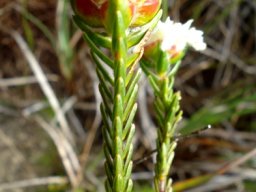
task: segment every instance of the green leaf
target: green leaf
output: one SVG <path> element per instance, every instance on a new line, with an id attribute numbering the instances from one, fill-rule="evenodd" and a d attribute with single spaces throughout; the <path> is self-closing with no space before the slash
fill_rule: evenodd
<path id="1" fill-rule="evenodd" d="M 155 108 L 156 115 L 160 129 L 162 130 L 160 131 L 164 131 L 161 129 L 163 129 L 165 121 L 164 120 L 164 113 L 159 106 L 159 104 L 158 106 L 155 102 L 154 104 L 154 108 Z"/>
<path id="2" fill-rule="evenodd" d="M 58 1 L 57 10 L 57 40 L 58 38 L 57 45 L 57 49 L 58 57 L 60 62 L 60 66 L 62 73 L 66 79 L 71 80 L 71 79 L 73 75 L 73 62 L 72 64 L 73 56 L 73 50 L 71 46 L 70 45 L 70 26 L 68 20 L 69 14 L 68 16 L 69 4 L 69 0 L 64 0 L 62 1 Z"/>
<path id="3" fill-rule="evenodd" d="M 162 13 L 162 12 L 160 9 L 159 11 L 151 21 L 143 26 L 140 27 L 139 30 L 135 30 L 130 32 L 127 39 L 128 45 L 129 48 L 140 43 L 140 42 L 144 37 L 147 34 L 148 30 L 153 30 L 157 24 L 161 17 Z"/>
<path id="4" fill-rule="evenodd" d="M 168 70 L 170 64 L 169 59 L 169 53 L 165 51 L 162 51 L 160 48 L 159 51 L 159 60 L 157 62 L 157 66 L 156 66 L 157 68 L 156 69 L 158 74 L 161 76 L 166 74 Z"/>
<path id="5" fill-rule="evenodd" d="M 136 72 L 135 71 L 131 69 L 128 73 L 126 79 L 126 86 L 128 85 L 129 88 L 128 89 L 132 86 L 134 86 L 138 81 L 141 75 L 141 69 L 137 69 L 139 70 Z"/>
<path id="6" fill-rule="evenodd" d="M 124 178 L 125 184 L 128 186 L 125 188 L 128 188 L 128 190 L 131 190 L 132 184 L 132 179 L 131 181 L 130 176 L 132 172 L 133 163 L 130 161 L 126 170 L 125 169 L 125 174 Z"/>
<path id="7" fill-rule="evenodd" d="M 153 192 L 156 191 L 152 188 L 151 184 L 148 184 L 144 183 L 146 184 L 142 183 L 144 184 L 142 185 L 135 184 L 134 187 L 134 191 L 137 192 Z"/>
<path id="8" fill-rule="evenodd" d="M 135 132 L 135 126 L 133 125 L 130 130 L 128 134 L 128 136 L 124 147 L 123 156 L 124 160 L 126 156 L 127 157 L 128 152 L 130 151 L 130 147 L 132 144 L 132 140 L 134 136 Z"/>
<path id="9" fill-rule="evenodd" d="M 107 36 L 105 35 L 107 34 L 102 35 L 94 31 L 93 30 L 90 26 L 85 23 L 84 19 L 77 15 L 76 15 L 72 17 L 78 27 L 88 35 L 93 42 L 96 42 L 96 44 L 102 47 L 107 48 L 111 48 L 111 38 Z"/>
<path id="10" fill-rule="evenodd" d="M 121 119 L 119 120 L 122 121 L 123 117 L 123 111 L 124 107 L 123 106 L 123 102 L 120 94 L 119 94 L 115 97 L 114 102 L 115 100 L 114 106 L 113 118 L 112 116 L 113 121 L 115 121 L 117 117 Z M 122 125 L 121 123 L 120 128 L 122 131 Z M 117 131 L 121 131 L 120 130 L 116 130 L 115 128 L 115 132 Z"/>
<path id="11" fill-rule="evenodd" d="M 159 173 L 162 174 L 168 171 L 166 170 L 169 170 L 167 164 L 167 147 L 165 143 L 162 143 L 161 147 L 159 148 L 161 149 L 158 149 L 157 161 L 159 162 L 157 162 L 159 165 Z"/>
<path id="12" fill-rule="evenodd" d="M 38 28 L 39 28 L 50 42 L 52 46 L 55 50 L 57 50 L 56 47 L 55 38 L 51 31 L 50 31 L 46 25 L 36 17 L 30 13 L 26 10 L 25 9 L 21 9 L 20 11 L 23 16 L 31 22 Z"/>
<path id="13" fill-rule="evenodd" d="M 177 95 L 175 95 L 172 97 L 172 101 L 168 107 L 166 115 L 166 122 L 174 123 L 174 118 L 176 117 L 177 113 L 179 110 L 179 101 L 177 97 Z"/>
<path id="14" fill-rule="evenodd" d="M 107 115 L 105 109 L 104 105 L 101 103 L 100 108 L 102 116 L 102 119 L 104 123 L 105 128 L 106 128 L 109 133 L 112 139 L 114 137 L 113 132 L 113 130 L 110 126 Z"/>
<path id="15" fill-rule="evenodd" d="M 133 151 L 133 146 L 132 144 L 129 148 L 129 152 L 128 150 L 127 156 L 123 157 L 125 158 L 124 171 L 125 172 L 127 172 L 128 168 L 128 165 L 129 167 L 132 162 L 131 159 L 132 159 Z"/>
<path id="16" fill-rule="evenodd" d="M 207 182 L 215 176 L 214 174 L 209 174 L 201 176 L 200 176 L 193 178 L 180 182 L 174 184 L 173 187 L 173 191 L 176 192 L 181 192 L 183 191 L 191 188 L 194 187 L 201 185 Z"/>
<path id="17" fill-rule="evenodd" d="M 181 62 L 182 61 L 178 61 L 178 62 L 172 65 L 173 66 L 175 67 L 171 68 L 170 72 L 166 75 L 170 78 L 171 78 L 176 74 L 180 66 Z"/>
<path id="18" fill-rule="evenodd" d="M 111 141 L 113 141 L 108 132 L 107 133 L 107 129 L 103 129 L 103 133 L 102 131 L 104 137 L 105 145 L 106 143 L 106 148 L 107 148 L 109 149 L 105 152 L 110 152 L 107 154 L 113 156 L 113 147 L 114 143 Z"/>
<path id="19" fill-rule="evenodd" d="M 116 166 L 115 176 L 117 177 L 114 178 L 114 182 L 113 191 L 117 192 L 121 191 L 119 192 L 123 192 L 124 186 L 124 179 L 122 175 L 122 162 L 123 162 L 120 156 L 121 155 L 117 155 L 117 157 L 114 162 L 114 163 Z"/>
<path id="20" fill-rule="evenodd" d="M 106 114 L 111 115 L 112 113 L 112 112 L 109 99 L 108 98 L 108 97 L 104 91 L 104 90 L 100 84 L 99 86 L 99 90 L 103 100 L 104 106 L 106 113 Z"/>
<path id="21" fill-rule="evenodd" d="M 112 169 L 113 171 L 113 160 L 112 155 L 110 151 L 111 150 L 107 145 L 106 147 L 106 143 L 103 148 L 104 150 L 105 158 L 106 156 L 107 165 L 111 171 Z"/>
<path id="22" fill-rule="evenodd" d="M 174 158 L 174 151 L 176 147 L 177 143 L 176 142 L 172 142 L 171 146 L 168 153 L 167 154 L 167 167 L 169 167 L 170 169 L 173 160 Z"/>
<path id="23" fill-rule="evenodd" d="M 189 120 L 185 122 L 180 132 L 183 135 L 187 135 L 191 133 L 202 129 L 208 126 L 209 125 L 213 125 L 215 124 L 231 118 L 234 116 L 238 115 L 239 116 L 254 113 L 256 112 L 256 95 L 254 92 L 254 94 L 247 96 L 240 95 L 234 98 L 229 99 L 225 101 L 222 101 L 218 103 L 213 103 L 209 105 L 204 107 L 194 114 Z"/>
<path id="24" fill-rule="evenodd" d="M 114 192 L 112 190 L 112 186 L 110 185 L 110 181 L 108 180 L 106 180 L 105 185 L 106 192 Z M 105 168 L 106 170 L 106 167 Z M 109 179 L 109 178 L 108 177 L 108 179 Z M 111 182 L 112 184 L 112 181 Z"/>
<path id="25" fill-rule="evenodd" d="M 110 100 L 111 102 L 112 98 L 112 95 L 110 91 L 109 86 L 108 87 L 107 82 L 103 76 L 103 74 L 99 70 L 98 67 L 96 71 L 100 82 L 100 86 L 101 86 L 109 101 Z"/>
<path id="26" fill-rule="evenodd" d="M 128 117 L 136 101 L 137 97 L 138 90 L 138 86 L 135 86 L 133 91 L 128 101 L 127 100 L 127 104 L 126 104 L 124 113 L 123 117 L 123 121 L 127 121 L 126 120 Z"/>
<path id="27" fill-rule="evenodd" d="M 132 63 L 133 65 L 135 61 L 140 57 L 141 53 L 135 53 L 130 55 L 129 54 L 126 65 L 127 68 L 131 66 L 132 68 Z"/>
<path id="28" fill-rule="evenodd" d="M 126 76 L 126 66 L 127 46 L 125 30 L 125 27 L 123 21 L 122 14 L 118 11 L 117 10 L 116 16 L 116 20 L 114 20 L 114 28 L 112 38 L 112 53 L 114 57 L 114 66 L 115 64 L 114 70 L 114 74 L 116 78 L 120 78 L 121 76 L 124 80 Z"/>
<path id="29" fill-rule="evenodd" d="M 161 110 L 164 114 L 165 110 L 165 106 L 162 99 L 160 98 L 162 97 L 156 97 L 154 103 L 155 101 L 155 106 L 156 104 L 159 109 L 160 112 Z"/>
<path id="30" fill-rule="evenodd" d="M 114 123 L 114 127 L 113 127 L 115 132 L 114 145 L 114 155 L 122 155 L 123 151 L 123 147 L 122 134 L 122 124 L 121 120 L 119 116 L 118 116 L 116 117 L 115 118 Z M 122 174 L 122 171 L 121 172 Z"/>
<path id="31" fill-rule="evenodd" d="M 128 1 L 118 0 L 109 0 L 108 4 L 108 8 L 106 16 L 107 18 L 106 17 L 107 22 L 105 28 L 106 26 L 106 30 L 111 34 L 114 33 L 116 25 L 115 20 L 120 16 L 121 19 L 122 17 L 122 21 L 118 20 L 125 30 L 129 26 L 131 17 L 129 10 L 128 12 L 129 6 L 129 5 Z M 119 16 L 116 15 L 118 14 Z"/>
<path id="32" fill-rule="evenodd" d="M 127 82 L 126 80 L 126 87 L 128 83 L 128 88 L 124 101 L 125 105 L 126 104 L 132 93 L 134 88 L 136 85 L 139 79 L 141 74 L 141 70 L 139 69 L 137 73 L 133 74 L 135 73 L 131 73 L 131 77 L 133 77 L 130 83 L 130 81 Z"/>
<path id="33" fill-rule="evenodd" d="M 125 187 L 126 191 L 127 192 L 131 192 L 133 188 L 133 183 L 131 179 L 129 179 L 127 185 L 126 189 Z"/>
<path id="34" fill-rule="evenodd" d="M 83 36 L 84 38 L 87 42 L 94 53 L 97 54 L 98 57 L 106 64 L 111 68 L 113 68 L 113 62 L 110 60 L 111 59 L 107 57 L 96 45 L 89 37 L 86 33 Z"/>
<path id="35" fill-rule="evenodd" d="M 91 53 L 92 57 L 97 66 L 99 71 L 100 71 L 105 80 L 106 80 L 112 85 L 114 85 L 114 81 L 110 75 L 103 66 L 97 57 L 97 55 L 92 52 Z"/>
<path id="36" fill-rule="evenodd" d="M 108 163 L 106 161 L 104 165 L 105 167 L 106 173 L 108 178 L 107 182 L 109 183 L 109 182 L 113 183 L 113 169 L 110 168 Z"/>
<path id="37" fill-rule="evenodd" d="M 148 77 L 150 84 L 154 91 L 155 96 L 161 98 L 160 91 L 160 87 L 159 89 L 158 82 L 152 77 L 154 76 L 148 76 Z"/>
<path id="38" fill-rule="evenodd" d="M 168 100 L 169 96 L 168 98 L 169 94 L 169 88 L 168 90 L 169 85 L 169 82 L 167 78 L 164 78 L 162 81 L 162 85 L 160 89 L 161 89 L 162 93 L 161 98 L 163 98 L 163 102 L 165 103 L 166 107 L 169 105 L 170 101 Z"/>
<path id="39" fill-rule="evenodd" d="M 245 187 L 245 191 L 248 192 L 255 192 L 256 190 L 256 185 L 255 181 L 250 181 L 248 180 L 243 182 Z"/>
<path id="40" fill-rule="evenodd" d="M 128 133 L 133 122 L 133 120 L 137 110 L 137 104 L 135 103 L 132 109 L 129 114 L 127 121 L 126 120 L 123 132 L 123 138 L 124 140 L 127 136 L 127 132 Z"/>

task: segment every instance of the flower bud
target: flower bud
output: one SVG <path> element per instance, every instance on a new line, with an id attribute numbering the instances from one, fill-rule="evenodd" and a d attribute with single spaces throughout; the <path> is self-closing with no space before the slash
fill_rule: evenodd
<path id="1" fill-rule="evenodd" d="M 133 17 L 132 25 L 135 26 L 140 26 L 145 24 L 151 20 L 156 14 L 160 8 L 162 0 L 135 0 L 135 14 Z"/>
<path id="2" fill-rule="evenodd" d="M 83 18 L 86 23 L 93 27 L 101 27 L 103 24 L 102 18 L 103 18 L 106 12 L 107 4 L 107 0 L 71 0 L 71 4 L 74 11 L 74 12 L 82 18 Z"/>
<path id="3" fill-rule="evenodd" d="M 109 26 L 108 21 L 111 22 L 107 15 L 109 6 L 108 5 L 108 0 L 71 0 L 71 4 L 73 9 L 76 14 L 83 18 L 85 22 L 89 25 L 93 27 L 98 27 Z M 128 11 L 124 15 L 128 17 L 124 19 L 132 26 L 140 26 L 147 23 L 148 22 L 155 16 L 159 9 L 161 4 L 161 0 L 125 0 L 123 1 L 128 1 L 128 6 L 129 8 L 125 11 Z"/>

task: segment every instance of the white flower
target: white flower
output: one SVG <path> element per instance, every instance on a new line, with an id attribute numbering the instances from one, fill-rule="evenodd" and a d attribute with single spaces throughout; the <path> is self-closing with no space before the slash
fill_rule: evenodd
<path id="1" fill-rule="evenodd" d="M 206 45 L 203 39 L 203 32 L 194 28 L 193 26 L 191 29 L 191 25 L 193 21 L 194 20 L 190 20 L 184 24 L 174 22 L 168 17 L 166 21 L 164 22 L 159 22 L 156 28 L 152 34 L 150 39 L 148 43 L 146 44 L 150 44 L 158 40 L 161 40 L 161 44 L 160 46 L 163 51 L 174 50 L 177 52 L 181 52 L 188 46 L 192 46 L 195 50 L 200 51 L 205 49 Z"/>

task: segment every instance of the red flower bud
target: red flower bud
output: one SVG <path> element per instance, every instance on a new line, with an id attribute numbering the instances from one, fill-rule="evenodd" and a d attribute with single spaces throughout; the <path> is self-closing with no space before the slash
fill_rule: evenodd
<path id="1" fill-rule="evenodd" d="M 148 22 L 153 18 L 160 8 L 161 4 L 162 1 L 160 0 L 135 0 L 135 14 L 133 17 L 132 25 L 135 26 L 139 26 L 144 24 Z"/>
<path id="2" fill-rule="evenodd" d="M 108 0 L 71 0 L 71 2 L 74 12 L 78 15 L 84 19 L 87 24 L 93 27 L 100 27 L 108 25 L 107 22 L 107 18 Z M 161 0 L 125 0 L 128 1 L 129 9 L 127 10 L 128 14 L 128 18 L 126 18 L 131 25 L 132 26 L 139 26 L 144 24 L 151 20 L 159 10 L 161 4 Z"/>
<path id="3" fill-rule="evenodd" d="M 102 19 L 100 18 L 104 17 L 104 13 L 106 12 L 107 2 L 105 1 L 89 0 L 71 0 L 71 4 L 74 11 L 74 12 L 85 20 L 85 22 L 94 27 L 99 27 L 103 25 L 102 23 Z"/>

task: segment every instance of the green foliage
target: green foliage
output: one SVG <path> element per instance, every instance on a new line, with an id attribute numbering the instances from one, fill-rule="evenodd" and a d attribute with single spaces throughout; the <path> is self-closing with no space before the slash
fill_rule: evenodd
<path id="1" fill-rule="evenodd" d="M 180 133 L 183 135 L 188 135 L 193 132 L 204 128 L 208 125 L 214 125 L 223 121 L 232 119 L 233 117 L 242 116 L 247 114 L 251 114 L 256 112 L 256 95 L 254 91 L 253 85 L 245 87 L 241 89 L 236 89 L 244 85 L 239 84 L 230 86 L 230 88 L 225 90 L 221 93 L 214 99 L 212 103 L 210 103 L 202 108 L 192 116 L 189 120 L 185 121 L 181 129 Z M 232 95 L 227 97 L 226 94 L 233 90 L 238 90 L 232 92 Z"/>
<path id="2" fill-rule="evenodd" d="M 22 24 L 25 36 L 27 41 L 30 48 L 33 49 L 35 45 L 34 39 L 34 35 L 32 30 L 29 24 L 28 20 L 26 20 L 26 19 L 23 15 L 22 20 Z M 23 0 L 23 3 L 22 1 L 24 8 L 24 10 L 26 10 L 27 4 L 27 0 Z"/>
<path id="3" fill-rule="evenodd" d="M 168 11 L 169 5 L 169 1 L 167 0 L 162 0 L 162 11 L 163 9 L 162 21 L 165 21 L 168 16 L 169 12 Z"/>
<path id="4" fill-rule="evenodd" d="M 143 192 L 154 192 L 154 188 L 153 190 L 152 186 L 144 184 L 145 185 L 140 185 L 136 184 L 138 185 L 134 185 L 134 191 Z"/>
<path id="5" fill-rule="evenodd" d="M 172 191 L 172 180 L 167 178 L 168 176 L 174 156 L 174 151 L 177 144 L 175 140 L 174 141 L 174 136 L 177 124 L 181 118 L 182 114 L 179 103 L 180 95 L 177 91 L 176 94 L 173 90 L 174 76 L 179 66 L 179 62 L 173 65 L 170 64 L 168 56 L 167 57 L 168 52 L 158 50 L 162 52 L 159 54 L 159 58 L 155 58 L 156 65 L 150 65 L 142 59 L 141 63 L 141 67 L 148 76 L 149 81 L 154 92 L 155 98 L 154 100 L 155 114 L 157 121 L 157 159 L 155 167 L 155 188 L 156 192 L 166 191 L 167 192 Z"/>
<path id="6" fill-rule="evenodd" d="M 55 185 L 51 185 L 49 186 L 48 187 L 48 192 L 65 192 L 67 187 L 68 186 L 62 185 L 64 186 L 57 185 L 59 186 Z M 42 192 L 46 191 L 44 190 L 40 191 Z M 77 191 L 77 190 L 74 192 L 79 192 L 81 191 Z"/>
<path id="7" fill-rule="evenodd" d="M 179 102 L 180 98 L 180 94 L 173 91 L 174 76 L 178 69 L 180 64 L 180 61 L 170 64 L 170 57 L 168 51 L 162 51 L 159 46 L 154 49 L 154 56 L 152 56 L 152 60 L 142 59 L 141 63 L 141 67 L 146 75 L 147 75 L 155 96 L 154 103 L 155 113 L 157 121 L 157 142 L 156 140 L 157 148 L 157 157 L 155 167 L 155 174 L 154 183 L 156 192 L 161 192 L 163 191 L 168 192 L 172 192 L 172 180 L 168 178 L 168 176 L 174 156 L 174 151 L 176 147 L 177 143 L 174 139 L 174 135 L 176 128 L 177 124 L 181 118 L 182 114 Z M 168 15 L 168 1 L 164 0 L 162 3 L 162 7 L 163 11 L 162 20 L 165 21 Z"/>
<path id="8" fill-rule="evenodd" d="M 121 1 L 110 1 L 111 15 L 111 22 L 107 29 L 107 33 L 103 33 L 97 32 L 89 26 L 78 16 L 74 16 L 75 23 L 84 31 L 84 37 L 91 49 L 91 55 L 97 67 L 96 70 L 100 83 L 99 88 L 103 101 L 101 105 L 101 111 L 104 125 L 102 130 L 104 139 L 104 150 L 106 159 L 105 168 L 107 176 L 105 187 L 107 192 L 127 192 L 131 191 L 133 187 L 133 183 L 130 177 L 132 169 L 132 159 L 133 148 L 132 141 L 135 132 L 135 128 L 133 121 L 137 108 L 136 99 L 138 91 L 138 81 L 142 70 L 138 70 L 137 63 L 140 58 L 144 39 L 149 31 L 153 29 L 161 16 L 161 12 L 158 13 L 152 21 L 144 26 L 137 32 L 131 31 L 127 34 L 128 28 L 124 20 L 126 7 Z M 102 51 L 102 48 L 108 48 L 111 53 L 110 57 Z M 110 74 L 107 68 L 111 70 Z M 130 50 L 133 46 L 133 51 Z"/>
<path id="9" fill-rule="evenodd" d="M 251 181 L 247 180 L 248 181 L 244 181 L 245 190 L 248 192 L 255 192 L 256 190 L 256 185 L 255 181 Z"/>
<path id="10" fill-rule="evenodd" d="M 55 38 L 53 34 L 44 23 L 35 16 L 29 12 L 25 9 L 21 9 L 20 11 L 24 18 L 25 18 L 32 23 L 40 30 L 42 31 L 45 36 L 49 41 L 54 49 L 55 51 L 56 49 L 55 42 Z M 25 30 L 27 30 L 26 28 Z"/>
<path id="11" fill-rule="evenodd" d="M 204 26 L 204 31 L 205 33 L 209 33 L 213 31 L 219 23 L 224 20 L 228 17 L 229 17 L 230 13 L 240 5 L 243 1 L 244 0 L 233 0 L 224 7 L 220 13 L 221 14 L 216 15 L 212 21 L 208 23 Z M 199 16 L 202 15 L 203 12 L 208 3 L 210 2 L 206 1 L 203 1 L 199 2 L 195 9 L 193 13 L 193 19 L 198 20 Z"/>
<path id="12" fill-rule="evenodd" d="M 42 32 L 49 41 L 52 47 L 55 51 L 58 57 L 59 61 L 59 65 L 63 76 L 68 80 L 72 79 L 73 67 L 72 63 L 73 55 L 73 51 L 70 44 L 70 28 L 69 24 L 70 22 L 68 18 L 69 11 L 69 0 L 59 0 L 58 3 L 58 9 L 56 17 L 57 19 L 57 42 L 55 41 L 56 37 L 43 22 L 39 20 L 39 19 L 24 8 L 23 8 L 19 10 L 21 13 L 23 17 L 23 28 L 28 42 L 31 48 L 33 48 L 34 44 L 35 44 L 33 34 L 28 22 L 29 21 L 33 24 L 40 30 L 42 31 Z M 26 1 L 24 1 L 24 5 L 26 5 Z"/>
<path id="13" fill-rule="evenodd" d="M 69 0 L 59 0 L 58 2 L 57 15 L 57 40 L 58 38 L 57 45 L 57 54 L 59 59 L 61 72 L 66 79 L 69 80 L 72 78 L 73 72 L 73 62 L 72 64 L 73 56 L 73 50 L 70 45 L 70 27 L 68 18 L 69 16 Z"/>
<path id="14" fill-rule="evenodd" d="M 215 174 L 208 174 L 200 176 L 190 179 L 174 184 L 173 189 L 174 192 L 181 192 L 185 190 L 190 189 L 197 186 L 201 185 L 207 182 L 215 176 Z"/>

